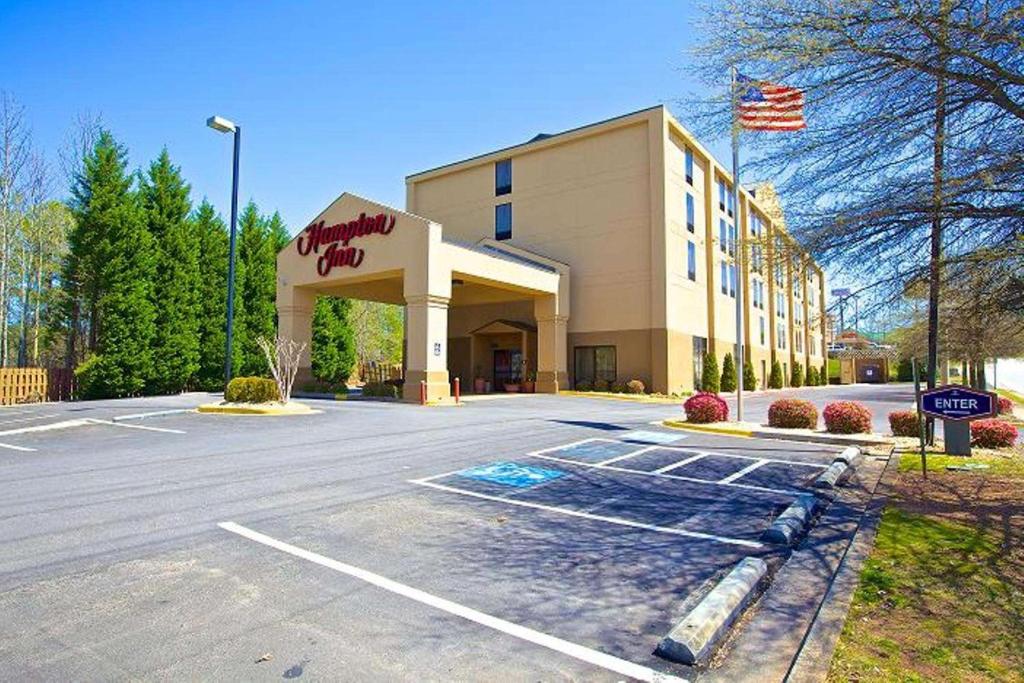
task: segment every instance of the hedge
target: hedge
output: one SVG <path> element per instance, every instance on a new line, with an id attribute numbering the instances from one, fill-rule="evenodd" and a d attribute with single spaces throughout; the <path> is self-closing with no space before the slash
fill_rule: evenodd
<path id="1" fill-rule="evenodd" d="M 818 420 L 817 408 L 809 401 L 797 399 L 780 399 L 770 405 L 768 413 L 768 423 L 770 427 L 816 429 Z"/>
<path id="2" fill-rule="evenodd" d="M 644 384 L 641 380 L 633 379 L 626 383 L 626 392 L 632 394 L 644 394 L 646 388 Z"/>
<path id="3" fill-rule="evenodd" d="M 716 394 L 702 392 L 692 396 L 685 401 L 684 406 L 687 421 L 694 423 L 710 423 L 728 420 L 728 404 Z"/>
<path id="4" fill-rule="evenodd" d="M 399 398 L 399 387 L 391 383 L 368 383 L 363 386 L 362 395 L 368 397 L 376 397 Z"/>
<path id="5" fill-rule="evenodd" d="M 998 397 L 998 414 L 1013 414 L 1013 402 L 1009 398 L 1003 397 Z"/>
<path id="6" fill-rule="evenodd" d="M 985 419 L 975 421 L 970 424 L 970 429 L 973 445 L 984 448 L 997 448 L 1012 447 L 1016 441 L 1018 433 L 1016 428 L 1008 422 L 997 419 Z"/>
<path id="7" fill-rule="evenodd" d="M 893 436 L 915 437 L 919 437 L 920 431 L 920 426 L 917 411 L 896 411 L 889 414 L 888 419 Z"/>
<path id="8" fill-rule="evenodd" d="M 277 385 L 274 380 L 260 377 L 236 377 L 230 381 L 225 391 L 225 401 L 232 403 L 263 403 L 278 402 L 282 399 Z"/>
<path id="9" fill-rule="evenodd" d="M 839 401 L 827 405 L 823 412 L 827 432 L 841 434 L 870 433 L 872 429 L 872 415 L 868 408 L 859 402 L 849 401 Z"/>

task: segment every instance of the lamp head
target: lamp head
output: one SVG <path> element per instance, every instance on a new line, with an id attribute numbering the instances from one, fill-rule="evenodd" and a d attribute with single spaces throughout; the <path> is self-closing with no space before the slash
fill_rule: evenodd
<path id="1" fill-rule="evenodd" d="M 235 132 L 237 126 L 231 121 L 222 117 L 216 116 L 211 116 L 207 121 L 207 125 L 211 128 L 220 132 L 228 133 Z"/>

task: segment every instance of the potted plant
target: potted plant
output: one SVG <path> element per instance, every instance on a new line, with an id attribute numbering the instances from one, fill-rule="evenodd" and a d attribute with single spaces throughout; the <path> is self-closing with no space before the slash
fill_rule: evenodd
<path id="1" fill-rule="evenodd" d="M 475 376 L 473 390 L 475 394 L 482 394 L 487 393 L 487 384 L 486 379 L 482 376 L 479 364 L 475 369 Z"/>
<path id="2" fill-rule="evenodd" d="M 504 388 L 505 392 L 510 393 L 518 393 L 520 390 L 520 386 L 519 382 L 509 380 L 504 383 Z"/>
<path id="3" fill-rule="evenodd" d="M 521 389 L 523 393 L 535 393 L 535 383 L 536 377 L 534 372 L 527 372 L 524 380 L 521 385 Z"/>

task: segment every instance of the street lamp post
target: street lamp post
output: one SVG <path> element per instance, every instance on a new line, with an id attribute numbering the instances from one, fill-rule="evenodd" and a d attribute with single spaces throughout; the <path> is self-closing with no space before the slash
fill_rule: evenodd
<path id="1" fill-rule="evenodd" d="M 239 165 L 240 139 L 240 127 L 228 120 L 218 116 L 212 116 L 207 121 L 207 125 L 218 132 L 227 133 L 233 133 L 234 141 L 231 209 L 229 248 L 228 280 L 227 295 L 227 310 L 225 356 L 225 390 L 232 377 L 232 352 L 234 300 L 235 261 Z"/>

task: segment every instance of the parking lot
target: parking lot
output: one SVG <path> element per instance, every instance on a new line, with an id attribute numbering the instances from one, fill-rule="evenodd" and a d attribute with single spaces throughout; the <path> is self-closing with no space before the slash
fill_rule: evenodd
<path id="1" fill-rule="evenodd" d="M 700 671 L 656 657 L 655 646 L 720 577 L 746 556 L 762 557 L 776 570 L 790 549 L 763 542 L 761 534 L 833 459 L 837 448 L 681 432 L 651 424 L 679 413 L 679 407 L 537 395 L 433 410 L 397 403 L 308 401 L 323 412 L 305 417 L 271 418 L 172 413 L 210 398 L 188 397 L 22 407 L 0 410 L 0 633 L 0 653 L 10 677 L 91 680 L 115 678 L 195 679 L 370 678 L 433 680 L 665 680 L 698 678 Z"/>

